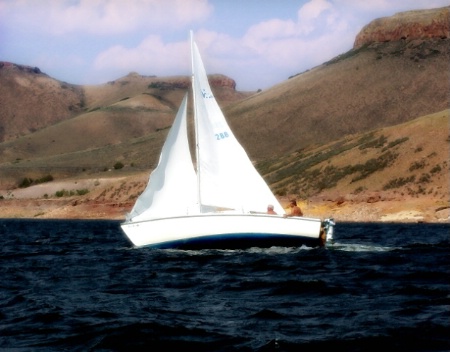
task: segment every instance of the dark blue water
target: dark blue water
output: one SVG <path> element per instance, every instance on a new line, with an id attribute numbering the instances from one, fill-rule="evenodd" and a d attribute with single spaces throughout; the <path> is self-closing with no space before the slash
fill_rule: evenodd
<path id="1" fill-rule="evenodd" d="M 359 351 L 450 351 L 450 225 L 412 224 L 337 224 L 334 244 L 325 248 L 281 248 L 238 250 L 202 250 L 198 251 L 133 249 L 123 235 L 116 221 L 48 221 L 0 220 L 0 236 L 2 243 L 0 275 L 0 350 L 29 351 L 302 351 L 322 350 Z"/>

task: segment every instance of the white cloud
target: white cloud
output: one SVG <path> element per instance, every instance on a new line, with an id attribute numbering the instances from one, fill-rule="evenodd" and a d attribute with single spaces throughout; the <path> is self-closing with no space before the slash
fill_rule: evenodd
<path id="1" fill-rule="evenodd" d="M 332 8 L 332 4 L 329 2 L 325 0 L 312 0 L 302 6 L 298 12 L 298 16 L 300 21 L 303 20 L 313 20 L 319 17 L 320 14 L 329 9 Z"/>
<path id="2" fill-rule="evenodd" d="M 249 28 L 242 40 L 241 45 L 248 47 L 255 53 L 269 66 L 283 68 L 287 71 L 295 72 L 307 64 L 316 65 L 332 57 L 332 51 L 338 49 L 332 44 L 339 43 L 341 50 L 350 50 L 351 44 L 341 39 L 348 38 L 348 28 L 345 14 L 338 11 L 331 2 L 324 0 L 311 0 L 298 9 L 297 21 L 275 19 L 268 21 L 262 22 Z M 329 50 L 330 46 L 334 49 Z"/>
<path id="3" fill-rule="evenodd" d="M 139 29 L 149 29 L 153 28 L 164 29 L 179 28 L 187 24 L 204 20 L 211 14 L 213 7 L 205 0 L 135 0 L 131 1 L 119 0 L 31 0 L 4 0 L 1 4 L 4 13 L 3 20 L 17 24 L 24 27 L 38 28 L 54 35 L 61 35 L 69 33 L 86 33 L 98 35 L 124 33 Z"/>
<path id="4" fill-rule="evenodd" d="M 149 75 L 153 74 L 164 75 L 188 74 L 189 70 L 189 56 L 187 42 L 165 44 L 158 35 L 150 35 L 137 46 L 132 48 L 128 48 L 118 45 L 114 46 L 99 54 L 94 61 L 93 68 L 98 71 L 103 71 L 118 70 L 124 72 L 136 71 L 142 74 Z"/>

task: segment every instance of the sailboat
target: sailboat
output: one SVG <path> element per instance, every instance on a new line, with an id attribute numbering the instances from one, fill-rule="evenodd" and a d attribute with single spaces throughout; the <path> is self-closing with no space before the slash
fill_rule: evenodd
<path id="1" fill-rule="evenodd" d="M 141 247 L 193 249 L 204 248 L 245 248 L 254 247 L 318 245 L 331 239 L 334 225 L 332 219 L 322 219 L 303 217 L 284 217 L 285 211 L 264 180 L 254 167 L 247 154 L 231 130 L 212 92 L 200 54 L 191 32 L 192 97 L 194 116 L 195 138 L 195 163 L 193 163 L 189 146 L 187 124 L 187 93 L 183 99 L 162 149 L 158 165 L 150 175 L 148 184 L 121 225 L 122 230 L 134 246 Z M 273 205 L 276 215 L 267 214 L 268 204 Z"/>

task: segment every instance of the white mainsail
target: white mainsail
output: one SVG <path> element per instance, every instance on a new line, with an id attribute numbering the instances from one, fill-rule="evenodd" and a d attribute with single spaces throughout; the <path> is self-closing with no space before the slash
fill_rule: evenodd
<path id="1" fill-rule="evenodd" d="M 212 207 L 233 209 L 244 213 L 252 211 L 259 212 L 265 212 L 268 204 L 272 204 L 278 214 L 284 214 L 284 210 L 263 179 L 256 170 L 244 149 L 239 143 L 228 125 L 222 112 L 211 90 L 199 51 L 191 33 L 191 43 L 193 78 L 192 82 L 195 106 L 195 111 L 197 134 L 198 162 L 197 171 L 199 175 L 200 201 L 202 205 Z"/>
<path id="2" fill-rule="evenodd" d="M 160 159 L 157 167 L 151 174 L 147 187 L 137 200 L 129 216 L 134 221 L 140 221 L 150 219 L 167 217 L 188 214 L 198 208 L 196 186 L 197 188 L 197 180 L 195 171 L 193 165 L 188 143 L 186 118 L 187 112 L 187 94 L 183 100 L 173 123 L 161 152 Z"/>

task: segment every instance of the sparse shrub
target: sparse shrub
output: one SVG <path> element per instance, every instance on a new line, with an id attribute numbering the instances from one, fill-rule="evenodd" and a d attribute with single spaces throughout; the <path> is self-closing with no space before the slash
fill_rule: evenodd
<path id="1" fill-rule="evenodd" d="M 76 190 L 77 195 L 82 196 L 80 195 L 84 195 L 90 192 L 89 191 L 88 189 L 78 189 L 80 190 Z"/>
<path id="2" fill-rule="evenodd" d="M 35 184 L 44 183 L 46 182 L 50 182 L 54 180 L 53 176 L 51 175 L 47 175 L 43 177 L 34 181 Z"/>
<path id="3" fill-rule="evenodd" d="M 405 138 L 400 138 L 388 143 L 388 145 L 382 150 L 384 151 L 397 145 L 409 140 L 409 137 L 403 137 Z"/>
<path id="4" fill-rule="evenodd" d="M 63 197 L 65 195 L 66 191 L 67 190 L 61 189 L 63 190 L 57 191 L 55 192 L 55 196 L 58 197 Z"/>
<path id="5" fill-rule="evenodd" d="M 409 171 L 413 171 L 419 169 L 423 169 L 425 166 L 426 165 L 425 160 L 420 160 L 422 161 L 417 161 L 411 164 L 410 168 L 409 166 Z"/>
<path id="6" fill-rule="evenodd" d="M 423 185 L 419 185 L 417 192 L 417 194 L 426 194 L 426 189 L 421 186 Z"/>
<path id="7" fill-rule="evenodd" d="M 359 147 L 360 150 L 363 150 L 367 148 L 381 148 L 387 142 L 387 138 L 383 135 L 382 134 L 379 138 L 371 140 L 368 141 L 363 144 L 362 143 Z"/>
<path id="8" fill-rule="evenodd" d="M 439 164 L 435 166 L 429 171 L 433 174 L 440 172 L 442 170 L 440 165 Z"/>
<path id="9" fill-rule="evenodd" d="M 53 181 L 53 176 L 49 175 L 48 175 L 41 178 L 34 180 L 30 178 L 25 177 L 19 184 L 19 188 L 25 188 L 29 187 L 34 184 L 38 184 L 48 182 Z"/>
<path id="10" fill-rule="evenodd" d="M 415 180 L 415 176 L 413 174 L 412 176 L 405 178 L 402 177 L 393 179 L 383 186 L 383 190 L 398 188 L 405 185 L 405 184 L 413 182 Z"/>
<path id="11" fill-rule="evenodd" d="M 120 162 L 116 162 L 114 165 L 114 169 L 116 170 L 121 169 L 124 167 L 124 164 Z"/>
<path id="12" fill-rule="evenodd" d="M 19 184 L 19 188 L 25 188 L 30 187 L 33 182 L 34 181 L 30 178 L 26 178 L 26 176 Z"/>
<path id="13" fill-rule="evenodd" d="M 362 192 L 367 188 L 361 186 L 357 188 L 356 188 L 354 192 L 354 194 L 358 194 Z"/>
<path id="14" fill-rule="evenodd" d="M 276 192 L 277 195 L 280 196 L 286 196 L 287 192 L 285 188 L 281 188 L 283 189 L 278 189 Z"/>
<path id="15" fill-rule="evenodd" d="M 371 141 L 374 137 L 374 133 L 372 132 L 365 134 L 358 140 L 358 145 L 364 144 L 368 142 L 369 141 Z"/>
<path id="16" fill-rule="evenodd" d="M 360 175 L 352 179 L 352 183 L 353 182 L 363 179 L 367 177 L 371 174 L 382 170 L 386 167 L 393 163 L 396 159 L 398 155 L 389 151 L 376 158 L 368 159 L 365 164 L 359 164 L 352 167 L 353 172 L 359 172 Z"/>
<path id="17" fill-rule="evenodd" d="M 431 178 L 429 174 L 422 174 L 418 181 L 418 183 L 429 183 Z"/>
<path id="18" fill-rule="evenodd" d="M 67 191 L 69 190 L 62 189 L 62 190 L 55 192 L 55 196 L 59 198 L 62 197 L 68 197 L 76 195 L 81 196 L 79 195 L 83 195 L 89 193 L 89 190 L 87 189 L 80 189 L 75 191 L 73 190 Z"/>

